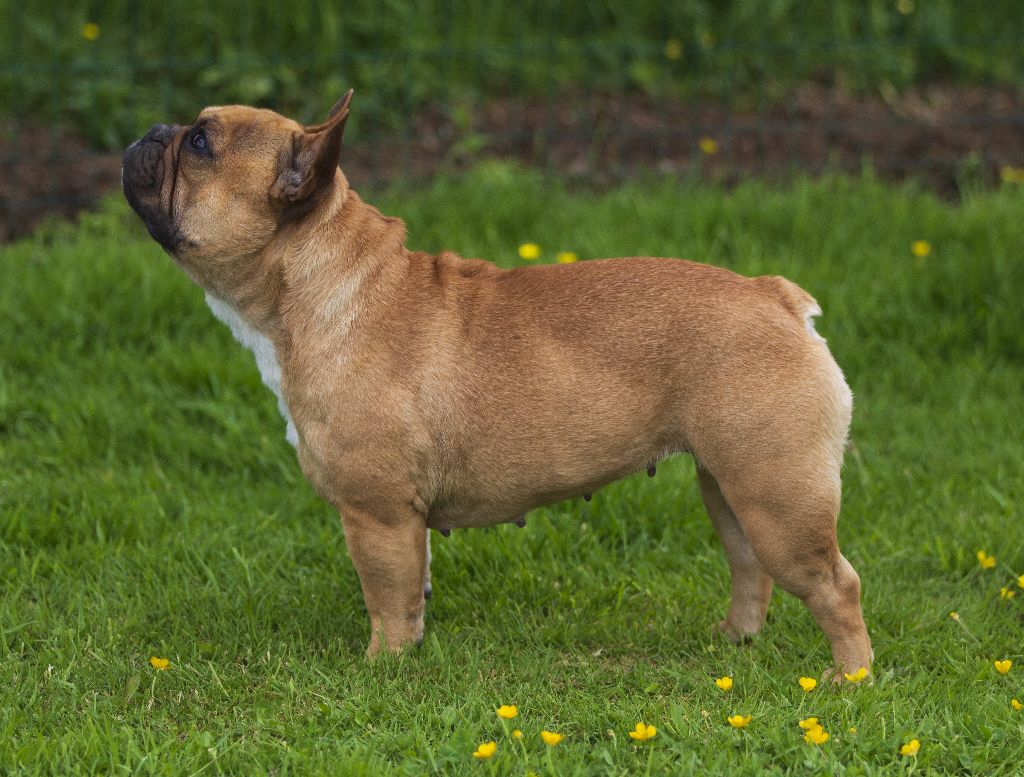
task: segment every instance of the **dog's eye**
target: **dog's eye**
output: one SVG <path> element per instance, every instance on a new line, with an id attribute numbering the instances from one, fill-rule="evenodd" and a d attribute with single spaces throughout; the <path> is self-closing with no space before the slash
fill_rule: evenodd
<path id="1" fill-rule="evenodd" d="M 199 151 L 205 151 L 207 148 L 207 139 L 204 130 L 200 129 L 196 129 L 192 134 L 189 142 L 192 148 Z"/>

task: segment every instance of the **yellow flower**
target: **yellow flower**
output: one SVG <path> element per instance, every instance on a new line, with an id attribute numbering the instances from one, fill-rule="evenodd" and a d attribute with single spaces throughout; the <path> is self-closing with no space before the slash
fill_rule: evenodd
<path id="1" fill-rule="evenodd" d="M 552 747 L 556 746 L 565 738 L 561 734 L 544 730 L 542 730 L 540 734 L 541 738 L 546 744 Z"/>
<path id="2" fill-rule="evenodd" d="M 809 730 L 813 728 L 818 725 L 818 718 L 814 717 L 810 717 L 799 721 L 799 726 L 805 730 Z"/>
<path id="3" fill-rule="evenodd" d="M 496 711 L 498 716 L 504 719 L 512 719 L 516 717 L 518 713 L 517 705 L 501 705 Z"/>
<path id="4" fill-rule="evenodd" d="M 959 613 L 955 611 L 951 611 L 948 616 L 955 621 L 960 621 L 960 617 Z"/>
<path id="5" fill-rule="evenodd" d="M 1024 709 L 1024 704 L 1014 697 L 1011 701 L 1011 706 L 1013 710 L 1019 711 Z"/>
<path id="6" fill-rule="evenodd" d="M 495 755 L 497 748 L 497 744 L 495 741 L 491 741 L 480 744 L 472 754 L 475 758 L 483 760 L 488 759 Z"/>
<path id="7" fill-rule="evenodd" d="M 524 243 L 519 246 L 518 251 L 520 257 L 525 260 L 535 260 L 540 256 L 541 250 L 537 244 L 533 243 Z"/>
<path id="8" fill-rule="evenodd" d="M 978 550 L 976 556 L 982 569 L 991 569 L 995 567 L 996 563 L 996 557 L 989 555 L 983 550 Z"/>
<path id="9" fill-rule="evenodd" d="M 83 25 L 81 32 L 82 36 L 89 41 L 96 41 L 100 35 L 100 26 L 94 23 L 90 22 Z"/>
<path id="10" fill-rule="evenodd" d="M 828 741 L 830 735 L 820 725 L 816 725 L 806 731 L 804 735 L 804 741 L 810 743 L 817 745 L 821 745 Z"/>
<path id="11" fill-rule="evenodd" d="M 918 739 L 912 739 L 911 741 L 903 745 L 900 749 L 900 753 L 905 756 L 916 756 L 920 748 L 921 745 Z"/>
<path id="12" fill-rule="evenodd" d="M 709 137 L 703 137 L 699 139 L 698 144 L 701 151 L 706 155 L 713 155 L 717 153 L 719 149 L 718 142 Z"/>
<path id="13" fill-rule="evenodd" d="M 851 734 L 856 734 L 857 732 L 857 728 L 855 727 L 849 727 L 848 732 Z"/>
<path id="14" fill-rule="evenodd" d="M 798 681 L 799 685 L 805 692 L 809 692 L 813 691 L 816 687 L 817 683 L 816 679 L 809 677 L 800 677 Z"/>
<path id="15" fill-rule="evenodd" d="M 1009 166 L 1003 166 L 1000 171 L 1002 181 L 1008 183 L 1024 183 L 1024 167 L 1016 168 Z"/>
<path id="16" fill-rule="evenodd" d="M 932 249 L 931 245 L 928 241 L 922 240 L 916 240 L 911 245 L 911 250 L 914 255 L 919 258 L 923 258 L 929 255 Z"/>
<path id="17" fill-rule="evenodd" d="M 578 261 L 578 257 L 576 253 L 571 251 L 561 251 L 556 256 L 556 261 L 559 263 L 574 263 Z"/>
<path id="18" fill-rule="evenodd" d="M 724 676 L 715 680 L 715 684 L 723 691 L 729 691 L 733 686 L 733 679 L 729 676 Z"/>
<path id="19" fill-rule="evenodd" d="M 865 679 L 868 675 L 868 671 L 865 667 L 861 667 L 853 673 L 844 673 L 844 677 L 851 683 L 859 683 Z"/>
<path id="20" fill-rule="evenodd" d="M 678 40 L 673 38 L 666 41 L 664 48 L 664 53 L 665 57 L 671 60 L 677 60 L 681 58 L 683 51 L 683 44 Z"/>
<path id="21" fill-rule="evenodd" d="M 638 722 L 634 730 L 629 732 L 629 736 L 633 739 L 639 741 L 644 741 L 653 738 L 657 733 L 656 727 L 652 725 L 647 725 L 642 722 Z"/>
<path id="22" fill-rule="evenodd" d="M 1016 592 L 1005 586 L 1000 589 L 1000 594 L 1001 598 L 1005 599 L 1009 599 L 1013 598 L 1016 594 Z"/>
<path id="23" fill-rule="evenodd" d="M 1007 674 L 1011 670 L 1013 663 L 1012 661 L 1007 659 L 1008 660 L 998 660 L 994 661 L 994 665 L 997 671 L 1001 674 Z"/>
<path id="24" fill-rule="evenodd" d="M 727 720 L 732 727 L 740 729 L 745 727 L 753 720 L 751 715 L 744 716 L 737 714 L 728 717 Z"/>
<path id="25" fill-rule="evenodd" d="M 1020 588 L 1024 589 L 1024 575 L 1022 575 L 1017 578 L 1017 583 Z"/>
<path id="26" fill-rule="evenodd" d="M 520 741 L 523 737 L 523 732 L 518 729 L 514 729 L 511 735 L 515 739 Z"/>
<path id="27" fill-rule="evenodd" d="M 169 659 L 163 658 L 159 658 L 154 656 L 149 659 L 149 661 L 152 667 L 158 670 L 165 670 L 169 668 L 170 664 Z"/>
<path id="28" fill-rule="evenodd" d="M 912 13 L 914 9 L 914 4 L 913 0 L 897 0 L 896 5 L 897 11 L 903 15 L 908 15 Z"/>

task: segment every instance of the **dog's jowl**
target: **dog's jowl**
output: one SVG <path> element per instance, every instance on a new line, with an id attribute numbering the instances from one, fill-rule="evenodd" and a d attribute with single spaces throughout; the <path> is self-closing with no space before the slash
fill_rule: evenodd
<path id="1" fill-rule="evenodd" d="M 159 125 L 125 151 L 123 181 L 126 196 L 155 239 L 205 292 L 213 310 L 257 356 L 262 377 L 276 393 L 303 471 L 321 496 L 338 509 L 371 619 L 370 655 L 421 640 L 429 575 L 428 531 L 521 521 L 528 510 L 557 500 L 586 495 L 608 483 L 680 452 L 694 455 L 702 497 L 726 553 L 732 576 L 732 602 L 720 628 L 733 640 L 755 634 L 764 623 L 773 581 L 803 600 L 830 641 L 836 668 L 847 673 L 870 665 L 872 653 L 860 606 L 860 579 L 836 546 L 841 464 L 853 400 L 840 370 L 810 320 L 821 311 L 808 293 L 781 277 L 744 278 L 727 270 L 677 259 L 637 257 L 503 270 L 487 262 L 407 250 L 404 225 L 360 200 L 338 168 L 351 93 L 318 125 L 306 127 L 270 111 L 237 106 L 207 108 L 188 126 Z"/>

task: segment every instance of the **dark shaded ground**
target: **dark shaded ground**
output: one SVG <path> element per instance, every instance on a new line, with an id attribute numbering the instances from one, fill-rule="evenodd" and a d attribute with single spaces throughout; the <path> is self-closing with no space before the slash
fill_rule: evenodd
<path id="1" fill-rule="evenodd" d="M 882 179 L 914 179 L 946 197 L 957 198 L 966 187 L 993 185 L 1002 167 L 1024 168 L 1024 95 L 1007 90 L 935 85 L 900 94 L 856 98 L 839 90 L 807 86 L 783 103 L 763 110 L 693 102 L 654 102 L 650 97 L 566 96 L 540 101 L 500 99 L 470 108 L 458 124 L 446 114 L 428 111 L 414 118 L 405 137 L 356 142 L 346 150 L 342 164 L 354 186 L 427 178 L 440 171 L 456 172 L 483 158 L 511 158 L 601 186 L 647 171 L 700 176 L 727 184 L 752 176 L 783 180 L 799 173 L 819 174 L 827 170 L 858 172 L 868 163 Z M 46 215 L 71 215 L 119 184 L 120 155 L 89 150 L 82 142 L 57 130 L 8 123 L 0 134 L 0 241 L 22 235 Z M 701 150 L 701 138 L 714 140 L 718 150 L 710 154 Z"/>

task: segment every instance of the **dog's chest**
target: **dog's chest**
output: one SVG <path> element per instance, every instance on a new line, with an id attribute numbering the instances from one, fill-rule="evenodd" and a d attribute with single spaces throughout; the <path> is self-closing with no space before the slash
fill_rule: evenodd
<path id="1" fill-rule="evenodd" d="M 229 327 L 237 341 L 252 351 L 255 357 L 262 380 L 274 393 L 278 400 L 279 409 L 287 424 L 286 438 L 290 444 L 297 447 L 298 439 L 297 431 L 283 396 L 281 384 L 282 379 L 281 370 L 274 345 L 268 338 L 247 323 L 233 307 L 217 297 L 207 294 L 206 299 L 208 305 L 215 316 Z"/>

